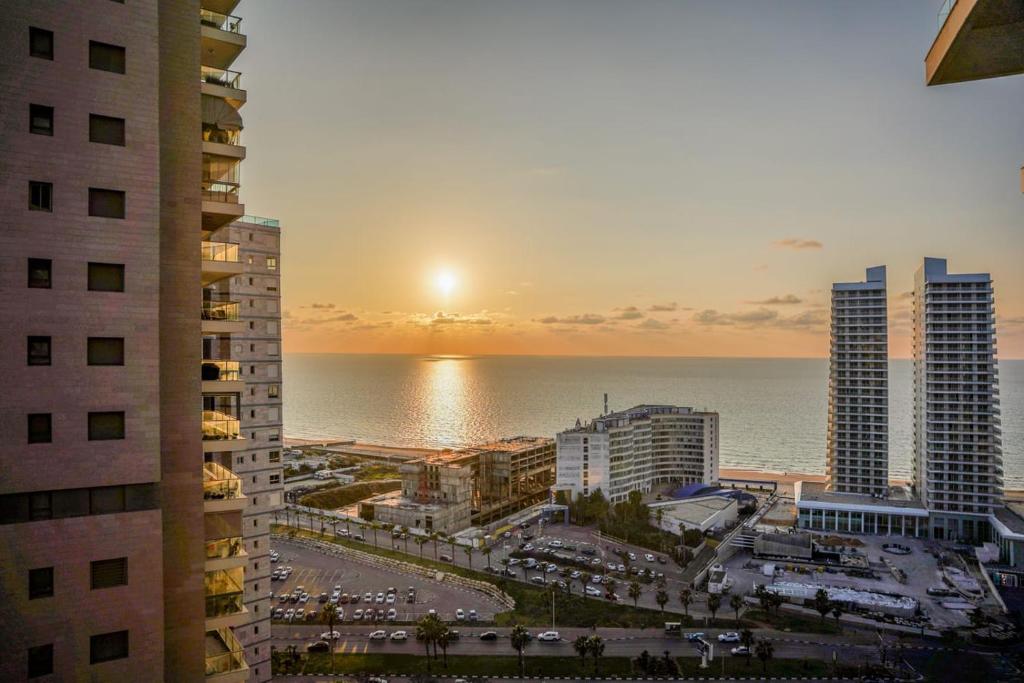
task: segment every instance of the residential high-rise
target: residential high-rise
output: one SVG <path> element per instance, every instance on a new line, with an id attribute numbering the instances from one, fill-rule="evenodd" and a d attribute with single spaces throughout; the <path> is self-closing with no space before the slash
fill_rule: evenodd
<path id="1" fill-rule="evenodd" d="M 560 433 L 556 436 L 557 456 L 556 489 L 569 491 L 573 497 L 580 494 L 589 495 L 600 488 L 604 497 L 614 502 L 625 501 L 631 491 L 650 492 L 654 484 L 668 482 L 714 484 L 718 482 L 718 447 L 719 421 L 717 413 L 695 411 L 691 408 L 665 405 L 641 405 L 628 410 L 608 414 Z"/>
<path id="2" fill-rule="evenodd" d="M 1003 482 L 996 358 L 995 318 L 992 282 L 989 274 L 949 274 L 945 259 L 926 258 L 915 275 L 913 355 L 914 359 L 914 450 L 913 487 L 930 514 L 931 535 L 937 539 L 987 538 L 990 516 L 1001 504 Z"/>
<path id="3" fill-rule="evenodd" d="M 832 289 L 831 335 L 826 472 L 830 491 L 838 493 L 851 493 L 885 497 L 888 493 L 888 357 L 886 273 L 885 265 L 867 269 L 865 282 L 834 283 Z"/>
<path id="4" fill-rule="evenodd" d="M 247 96 L 231 66 L 246 44 L 232 0 L 79 3 L 66 1 L 12 4 L 0 25 L 0 123 L 4 182 L 0 197 L 0 310 L 6 319 L 0 337 L 8 352 L 0 363 L 9 390 L 0 404 L 5 450 L 0 469 L 0 542 L 6 553 L 0 569 L 0 631 L 8 655 L 0 659 L 0 679 L 18 680 L 51 674 L 61 680 L 263 681 L 270 678 L 267 563 L 267 516 L 279 497 L 273 459 L 280 436 L 280 382 L 263 382 L 280 351 L 279 324 L 259 317 L 280 315 L 239 301 L 251 272 L 261 263 L 241 260 L 250 248 L 237 226 L 262 234 L 272 227 L 245 218 L 239 194 L 241 107 Z M 259 286 L 278 288 L 276 274 L 259 273 Z"/>

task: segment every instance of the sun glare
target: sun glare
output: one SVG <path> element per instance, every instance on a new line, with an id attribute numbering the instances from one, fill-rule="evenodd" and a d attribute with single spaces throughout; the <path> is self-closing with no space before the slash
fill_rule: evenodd
<path id="1" fill-rule="evenodd" d="M 445 296 L 450 296 L 454 290 L 456 285 L 456 279 L 454 273 L 445 269 L 437 274 L 435 280 L 438 290 Z"/>

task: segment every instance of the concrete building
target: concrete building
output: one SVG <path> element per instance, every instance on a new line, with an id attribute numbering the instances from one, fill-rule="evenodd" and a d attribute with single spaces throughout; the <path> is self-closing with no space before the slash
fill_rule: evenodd
<path id="1" fill-rule="evenodd" d="M 990 515 L 1001 505 L 1003 477 L 995 343 L 995 320 L 992 281 L 988 274 L 950 274 L 945 259 L 927 258 L 915 275 L 913 356 L 914 360 L 914 490 L 931 514 L 931 536 L 938 539 L 988 538 Z"/>
<path id="2" fill-rule="evenodd" d="M 13 3 L 0 24 L 0 114 L 4 181 L 0 196 L 0 310 L 4 314 L 3 347 L 28 351 L 5 354 L 0 367 L 10 390 L 0 402 L 0 423 L 6 445 L 0 475 L 0 542 L 6 553 L 0 572 L 0 631 L 8 655 L 0 659 L 0 679 L 234 681 L 270 679 L 268 609 L 258 596 L 271 590 L 263 580 L 261 520 L 249 516 L 269 505 L 269 448 L 242 425 L 240 410 L 254 400 L 239 370 L 231 339 L 248 331 L 237 301 L 217 299 L 246 268 L 224 228 L 245 214 L 239 200 L 240 108 L 247 97 L 230 65 L 247 44 L 231 0 L 180 2 L 135 1 L 124 3 Z M 203 359 L 207 337 L 217 337 L 219 357 Z M 240 479 L 242 453 L 258 479 Z"/>
<path id="3" fill-rule="evenodd" d="M 625 501 L 631 491 L 650 492 L 654 484 L 668 482 L 714 484 L 718 482 L 719 419 L 717 413 L 696 411 L 691 408 L 665 405 L 641 405 L 628 410 L 603 415 L 584 425 L 577 421 L 575 428 L 557 434 L 557 489 L 572 491 L 572 496 L 585 495 L 600 489 L 605 497 L 614 502 Z"/>
<path id="4" fill-rule="evenodd" d="M 798 512 L 798 527 L 811 530 L 900 536 L 929 537 L 929 512 L 910 491 L 902 487 L 891 487 L 885 498 L 862 494 L 837 494 L 827 490 L 824 483 L 802 481 L 795 484 L 795 495 Z"/>
<path id="5" fill-rule="evenodd" d="M 834 283 L 832 289 L 831 334 L 826 469 L 830 490 L 839 493 L 853 493 L 884 497 L 888 491 L 888 358 L 886 272 L 884 265 L 867 269 L 865 282 Z"/>
<path id="6" fill-rule="evenodd" d="M 652 503 L 648 505 L 651 514 L 652 525 L 658 526 L 658 514 L 660 510 L 660 529 L 681 536 L 683 530 L 696 530 L 702 533 L 711 530 L 729 528 L 735 524 L 738 518 L 738 503 L 737 498 L 715 495 Z"/>

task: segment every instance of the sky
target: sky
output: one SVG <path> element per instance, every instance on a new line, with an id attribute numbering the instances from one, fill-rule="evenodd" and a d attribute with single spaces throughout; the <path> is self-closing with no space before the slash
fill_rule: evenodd
<path id="1" fill-rule="evenodd" d="M 828 355 L 828 298 L 831 282 L 861 280 L 867 266 L 888 265 L 891 356 L 910 356 L 909 293 L 923 256 L 948 257 L 950 272 L 991 272 L 995 284 L 1000 358 L 1024 358 L 1024 239 L 1020 169 L 1024 159 L 1024 76 L 926 88 L 922 61 L 937 30 L 938 0 L 777 1 L 589 0 L 245 0 L 238 8 L 249 45 L 236 64 L 247 90 L 242 181 L 247 213 L 276 217 L 282 222 L 283 340 L 286 352 L 823 357 Z"/>

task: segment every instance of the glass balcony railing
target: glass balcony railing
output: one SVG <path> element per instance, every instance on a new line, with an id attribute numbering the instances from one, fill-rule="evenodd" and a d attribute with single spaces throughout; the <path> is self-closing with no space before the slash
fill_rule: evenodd
<path id="1" fill-rule="evenodd" d="M 237 498 L 242 496 L 241 479 L 228 469 L 214 462 L 205 462 L 203 476 L 204 500 L 224 500 Z M 214 411 L 204 411 L 204 437 L 205 435 L 205 413 Z"/>
<path id="2" fill-rule="evenodd" d="M 239 72 L 201 65 L 201 82 L 234 89 L 242 90 L 240 82 L 241 73 Z"/>
<path id="3" fill-rule="evenodd" d="M 240 34 L 241 17 L 227 15 L 205 9 L 200 9 L 200 20 L 202 25 L 228 32 Z"/>
<path id="4" fill-rule="evenodd" d="M 206 604 L 206 617 L 211 618 L 232 615 L 244 610 L 243 593 L 244 570 L 240 567 L 229 569 L 206 572 L 204 581 Z"/>
<path id="5" fill-rule="evenodd" d="M 244 548 L 241 536 L 206 541 L 206 559 L 210 560 L 225 559 L 239 556 Z"/>
<path id="6" fill-rule="evenodd" d="M 209 142 L 237 146 L 241 146 L 241 133 L 237 130 L 227 130 L 211 124 L 204 123 L 202 129 L 202 138 L 204 142 Z"/>
<path id="7" fill-rule="evenodd" d="M 243 653 L 243 646 L 229 629 L 225 628 L 206 632 L 205 637 L 205 673 L 207 677 L 241 670 L 247 668 Z"/>
<path id="8" fill-rule="evenodd" d="M 207 261 L 229 262 L 236 263 L 240 262 L 239 251 L 239 244 L 235 243 L 208 241 L 202 241 L 201 250 L 202 260 Z"/>
<path id="9" fill-rule="evenodd" d="M 204 200 L 214 201 L 235 204 L 239 203 L 239 187 L 237 184 L 218 181 L 204 180 L 202 183 L 202 195 Z"/>
<path id="10" fill-rule="evenodd" d="M 202 381 L 239 381 L 241 378 L 240 361 L 203 359 L 201 367 L 202 369 Z"/>
<path id="11" fill-rule="evenodd" d="M 229 301 L 203 301 L 202 310 L 202 320 L 215 321 L 240 321 L 240 303 Z"/>
<path id="12" fill-rule="evenodd" d="M 202 416 L 202 435 L 204 440 L 233 440 L 241 438 L 240 433 L 240 421 L 232 416 L 218 411 L 208 410 L 204 410 Z"/>
<path id="13" fill-rule="evenodd" d="M 243 215 L 238 221 L 266 227 L 280 228 L 280 224 L 278 219 L 268 218 L 251 215 Z"/>

